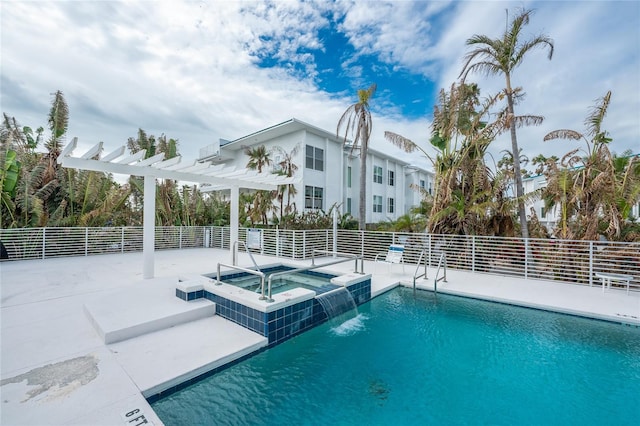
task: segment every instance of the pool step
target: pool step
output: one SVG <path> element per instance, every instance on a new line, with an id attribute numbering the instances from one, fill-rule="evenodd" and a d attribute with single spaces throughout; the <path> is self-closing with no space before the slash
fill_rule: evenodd
<path id="1" fill-rule="evenodd" d="M 102 296 L 93 301 L 85 302 L 84 309 L 86 314 L 96 331 L 106 344 L 110 344 L 175 326 L 213 316 L 216 312 L 216 304 L 207 299 L 194 300 L 187 303 L 175 297 L 175 286 L 173 282 L 168 285 L 159 282 L 143 283 L 123 290 L 117 291 L 107 296 Z M 157 289 L 163 287 L 161 291 Z"/>
<path id="2" fill-rule="evenodd" d="M 269 344 L 267 339 L 219 316 L 213 316 L 162 330 L 110 345 L 109 348 L 115 357 L 140 390 L 144 396 L 148 398 L 181 385 L 186 385 L 199 376 L 212 373 L 225 365 L 261 349 Z"/>

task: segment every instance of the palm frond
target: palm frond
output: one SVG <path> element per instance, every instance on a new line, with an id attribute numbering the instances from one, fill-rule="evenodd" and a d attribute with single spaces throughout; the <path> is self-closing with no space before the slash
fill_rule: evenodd
<path id="1" fill-rule="evenodd" d="M 595 137 L 601 133 L 601 126 L 607 112 L 607 110 L 611 100 L 611 91 L 608 91 L 602 98 L 598 99 L 596 105 L 592 109 L 590 114 L 586 118 L 585 122 L 588 132 L 589 136 Z"/>
<path id="2" fill-rule="evenodd" d="M 513 116 L 513 120 L 517 128 L 521 128 L 527 126 L 537 126 L 543 123 L 544 119 L 544 116 L 528 115 L 523 116 Z"/>
<path id="3" fill-rule="evenodd" d="M 415 142 L 396 133 L 388 131 L 385 131 L 384 136 L 387 140 L 397 147 L 408 153 L 413 153 L 416 149 L 420 149 Z"/>
<path id="4" fill-rule="evenodd" d="M 557 139 L 565 139 L 578 140 L 583 139 L 584 135 L 574 130 L 566 129 L 560 129 L 548 133 L 544 136 L 543 141 L 547 141 Z"/>
<path id="5" fill-rule="evenodd" d="M 68 106 L 65 100 L 62 92 L 59 90 L 55 92 L 48 120 L 53 139 L 57 140 L 65 134 L 68 128 L 69 111 Z"/>

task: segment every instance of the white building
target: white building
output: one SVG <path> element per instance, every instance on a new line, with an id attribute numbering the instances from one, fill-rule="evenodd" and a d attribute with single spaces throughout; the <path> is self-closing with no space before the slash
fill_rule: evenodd
<path id="1" fill-rule="evenodd" d="M 298 167 L 296 174 L 302 181 L 296 187 L 297 193 L 292 200 L 298 211 L 317 209 L 327 211 L 334 205 L 338 205 L 340 213 L 350 213 L 357 218 L 359 209 L 359 189 L 360 151 L 357 147 L 352 151 L 350 146 L 343 146 L 342 140 L 333 133 L 292 118 L 292 119 L 231 141 L 222 140 L 217 144 L 201 149 L 200 161 L 210 161 L 216 164 L 224 163 L 229 166 L 246 167 L 249 158 L 245 153 L 245 149 L 263 145 L 271 154 L 272 168 L 275 172 L 283 156 L 276 147 L 288 154 L 298 150 L 291 158 Z M 367 155 L 367 189 L 366 223 L 374 223 L 386 220 L 394 220 L 407 213 L 411 207 L 419 205 L 422 195 L 410 185 L 420 186 L 429 192 L 433 191 L 434 181 L 433 173 L 369 148 Z"/>
<path id="2" fill-rule="evenodd" d="M 525 204 L 525 210 L 528 217 L 531 216 L 530 212 L 532 207 L 535 212 L 541 225 L 545 226 L 549 232 L 553 232 L 554 229 L 559 220 L 559 215 L 558 206 L 554 206 L 551 211 L 547 211 L 544 205 L 544 200 L 539 198 L 532 203 Z M 539 189 L 546 187 L 546 177 L 542 175 L 523 178 L 523 185 L 524 193 L 530 193 Z"/>

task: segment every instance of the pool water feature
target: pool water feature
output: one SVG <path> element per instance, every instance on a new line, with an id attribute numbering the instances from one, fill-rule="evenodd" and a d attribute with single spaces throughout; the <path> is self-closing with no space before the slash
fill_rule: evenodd
<path id="1" fill-rule="evenodd" d="M 595 424 L 636 425 L 640 415 L 640 406 L 635 399 L 640 395 L 640 328 L 531 309 L 419 291 L 414 299 L 411 290 L 400 288 L 384 294 L 359 307 L 360 314 L 345 327 L 333 327 L 325 323 L 154 403 L 152 407 L 166 425 L 199 424 L 249 424 L 256 425 L 301 424 L 428 424 L 432 425 L 473 424 L 511 425 Z"/>
<path id="2" fill-rule="evenodd" d="M 338 289 L 315 296 L 316 298 L 323 308 L 329 319 L 331 319 L 350 311 L 357 311 L 356 304 L 348 290 L 344 288 L 336 288 Z"/>

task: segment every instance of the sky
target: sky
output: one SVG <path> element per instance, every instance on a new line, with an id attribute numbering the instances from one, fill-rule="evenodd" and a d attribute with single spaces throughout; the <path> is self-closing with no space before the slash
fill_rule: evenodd
<path id="1" fill-rule="evenodd" d="M 78 136 L 77 156 L 103 140 L 106 154 L 124 144 L 142 128 L 149 134 L 177 139 L 184 160 L 196 160 L 200 149 L 222 138 L 230 141 L 294 117 L 333 133 L 341 114 L 357 100 L 357 91 L 376 83 L 378 88 L 370 103 L 373 121 L 371 147 L 428 169 L 432 163 L 421 155 L 403 153 L 384 138 L 385 130 L 401 134 L 435 155 L 428 142 L 433 109 L 439 91 L 457 82 L 468 48 L 465 41 L 477 33 L 496 39 L 503 35 L 507 18 L 523 7 L 534 10 L 530 23 L 522 30 L 523 41 L 544 33 L 554 41 L 553 59 L 548 60 L 545 49 L 532 50 L 513 74 L 512 85 L 522 87 L 527 96 L 516 107 L 516 114 L 544 115 L 543 125 L 518 129 L 518 141 L 524 155 L 533 158 L 539 154 L 561 156 L 575 148 L 585 148 L 585 143 L 562 140 L 543 142 L 544 134 L 557 129 L 585 130 L 584 121 L 597 100 L 611 90 L 613 94 L 604 127 L 613 139 L 609 149 L 619 154 L 628 149 L 640 153 L 640 1 L 434 1 L 189 1 L 0 1 L 0 110 L 25 126 L 46 128 L 53 92 L 62 90 L 71 112 L 67 140 Z M 479 83 L 482 98 L 494 95 L 504 87 L 503 76 L 472 75 L 466 80 Z M 489 151 L 496 162 L 512 144 L 507 133 L 493 142 Z"/>

